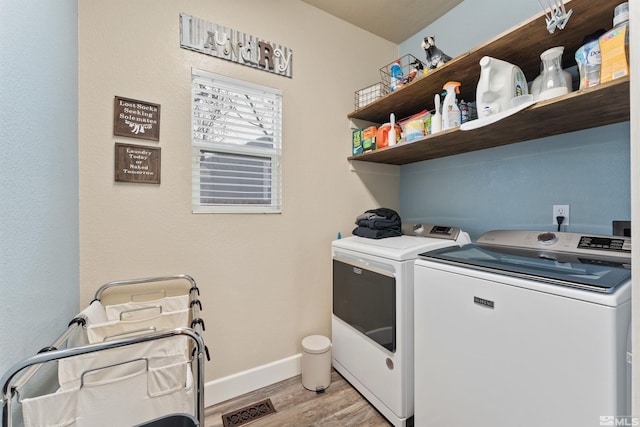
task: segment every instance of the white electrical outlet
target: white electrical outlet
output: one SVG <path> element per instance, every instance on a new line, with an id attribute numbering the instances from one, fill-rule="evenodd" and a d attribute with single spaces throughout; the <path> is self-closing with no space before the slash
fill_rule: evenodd
<path id="1" fill-rule="evenodd" d="M 564 219 L 561 225 L 569 225 L 569 211 L 570 213 L 569 205 L 553 205 L 553 213 L 552 222 L 555 226 L 556 225 L 558 224 L 557 219 L 558 216 L 562 216 L 565 218 Z"/>

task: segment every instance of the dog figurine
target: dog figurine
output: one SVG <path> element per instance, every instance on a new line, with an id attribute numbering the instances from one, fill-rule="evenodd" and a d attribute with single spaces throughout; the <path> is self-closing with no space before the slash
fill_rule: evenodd
<path id="1" fill-rule="evenodd" d="M 428 70 L 432 70 L 452 59 L 451 57 L 447 55 L 435 45 L 435 40 L 434 36 L 428 36 L 423 39 L 421 46 L 425 50 L 426 58 L 426 62 L 425 64 Z"/>

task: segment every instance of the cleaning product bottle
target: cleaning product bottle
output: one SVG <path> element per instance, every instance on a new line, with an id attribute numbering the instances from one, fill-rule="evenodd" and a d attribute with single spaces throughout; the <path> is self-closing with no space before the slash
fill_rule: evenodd
<path id="1" fill-rule="evenodd" d="M 600 83 L 604 83 L 615 79 L 629 75 L 629 16 L 628 1 L 617 6 L 614 11 L 614 18 L 613 20 L 614 28 L 601 36 L 599 40 L 601 58 L 600 73 Z"/>
<path id="2" fill-rule="evenodd" d="M 391 78 L 390 83 L 390 87 L 391 93 L 402 86 L 403 74 L 401 66 L 399 60 L 391 64 L 390 70 L 390 74 Z"/>
<path id="3" fill-rule="evenodd" d="M 388 135 L 388 145 L 391 146 L 396 144 L 397 140 L 396 127 L 395 118 L 395 114 L 391 112 L 390 117 L 390 129 Z"/>
<path id="4" fill-rule="evenodd" d="M 469 108 L 467 103 L 463 100 L 462 99 L 459 103 L 459 107 L 461 112 L 461 124 L 465 123 L 469 121 Z"/>
<path id="5" fill-rule="evenodd" d="M 442 122 L 442 130 L 446 130 L 461 126 L 461 113 L 456 100 L 456 93 L 459 93 L 459 87 L 462 83 L 450 81 L 446 83 L 443 87 L 447 92 L 443 103 Z"/>
<path id="6" fill-rule="evenodd" d="M 483 56 L 479 63 L 481 69 L 480 76 L 477 86 L 476 91 L 477 113 L 479 118 L 487 117 L 509 109 L 511 105 L 511 100 L 515 97 L 528 94 L 528 88 L 526 79 L 524 74 L 518 66 L 496 58 Z"/>
<path id="7" fill-rule="evenodd" d="M 583 44 L 575 53 L 575 59 L 578 67 L 579 75 L 579 89 L 582 89 L 598 85 L 600 81 L 601 56 L 599 38 L 606 32 L 603 30 L 599 30 L 583 38 Z"/>
<path id="8" fill-rule="evenodd" d="M 431 134 L 439 133 L 442 129 L 442 117 L 441 110 L 440 95 L 436 94 L 434 97 L 435 111 L 431 121 Z"/>

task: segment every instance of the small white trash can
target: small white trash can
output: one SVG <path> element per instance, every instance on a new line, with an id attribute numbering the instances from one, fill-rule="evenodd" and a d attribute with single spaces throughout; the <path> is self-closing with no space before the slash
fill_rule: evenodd
<path id="1" fill-rule="evenodd" d="M 312 391 L 322 391 L 329 386 L 331 379 L 331 343 L 328 337 L 318 335 L 306 336 L 302 341 L 302 346 L 303 350 L 301 363 L 302 379 L 302 383 L 305 388 Z"/>

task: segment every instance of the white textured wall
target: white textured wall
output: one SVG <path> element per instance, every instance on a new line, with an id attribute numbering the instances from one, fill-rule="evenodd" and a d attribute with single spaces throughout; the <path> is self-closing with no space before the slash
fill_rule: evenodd
<path id="1" fill-rule="evenodd" d="M 78 276 L 79 272 L 78 237 L 77 98 L 77 0 L 47 2 L 32 0 L 1 0 L 0 5 L 0 143 L 2 150 L 0 157 L 0 346 L 0 374 L 4 373 L 11 365 L 49 345 L 65 330 L 68 322 L 78 311 Z"/>
<path id="2" fill-rule="evenodd" d="M 634 41 L 631 45 L 630 59 L 631 65 L 631 99 L 630 113 L 632 118 L 630 134 L 631 142 L 631 200 L 632 222 L 636 224 L 640 223 L 640 152 L 639 148 L 640 140 L 640 121 L 637 116 L 640 111 L 640 80 L 639 76 L 640 66 L 640 45 Z M 632 354 L 636 354 L 636 362 L 640 353 L 640 280 L 636 274 L 632 278 L 633 282 L 632 323 Z M 636 368 L 632 370 L 632 414 L 640 420 L 640 369 Z M 630 19 L 632 26 L 637 27 L 637 23 L 640 22 L 640 8 L 637 2 L 630 2 Z M 632 264 L 637 266 L 640 262 L 640 251 L 632 250 Z M 632 230 L 632 240 L 638 241 L 640 237 L 639 227 L 635 226 Z"/>
<path id="3" fill-rule="evenodd" d="M 346 159 L 350 152 L 350 129 L 346 115 L 354 109 L 354 91 L 379 80 L 378 68 L 397 56 L 397 46 L 338 20 L 298 0 L 256 1 L 247 0 L 223 1 L 201 0 L 162 2 L 161 8 L 155 0 L 83 0 L 79 5 L 80 92 L 79 105 L 81 304 L 88 304 L 98 286 L 109 280 L 177 273 L 192 274 L 201 288 L 206 328 L 204 336 L 214 359 L 206 368 L 208 381 L 300 353 L 300 339 L 311 333 L 330 334 L 330 243 L 338 233 L 350 235 L 356 215 L 376 206 L 397 207 L 397 168 L 382 168 L 355 174 Z M 283 214 L 191 214 L 190 99 L 191 67 L 283 89 Z M 179 48 L 179 13 L 183 12 L 294 49 L 294 78 L 290 79 Z M 113 99 L 115 95 L 161 104 L 160 146 L 162 150 L 162 185 L 115 183 L 113 177 L 114 142 L 155 145 L 139 140 L 112 137 Z"/>

